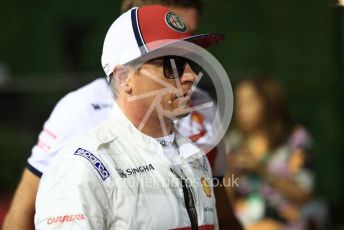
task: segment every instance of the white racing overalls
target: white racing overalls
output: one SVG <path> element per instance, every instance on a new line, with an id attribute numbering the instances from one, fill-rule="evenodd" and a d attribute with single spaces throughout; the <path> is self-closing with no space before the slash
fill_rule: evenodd
<path id="1" fill-rule="evenodd" d="M 211 170 L 208 161 L 201 151 L 189 140 L 176 133 L 175 143 L 178 147 L 182 163 L 178 165 L 172 165 L 163 154 L 162 146 L 155 139 L 144 134 L 137 130 L 116 105 L 114 105 L 108 120 L 96 128 L 90 131 L 64 149 L 53 161 L 43 175 L 39 187 L 36 203 L 35 229 L 163 229 L 218 229 L 214 194 L 211 184 Z"/>

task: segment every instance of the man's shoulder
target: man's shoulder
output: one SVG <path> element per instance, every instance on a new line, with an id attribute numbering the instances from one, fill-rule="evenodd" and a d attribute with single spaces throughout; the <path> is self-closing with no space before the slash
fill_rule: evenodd
<path id="1" fill-rule="evenodd" d="M 101 94 L 101 92 L 99 92 L 99 90 L 102 91 L 109 88 L 109 86 L 105 78 L 98 78 L 93 81 L 85 85 L 74 91 L 74 93 L 83 94 L 87 94 L 91 93 L 98 92 L 98 94 Z"/>
<path id="2" fill-rule="evenodd" d="M 71 92 L 70 92 L 61 99 L 61 101 L 69 102 L 74 103 L 72 102 L 76 102 L 80 103 L 82 98 L 82 101 L 94 101 L 94 99 L 101 99 L 106 100 L 112 94 L 109 94 L 110 91 L 109 86 L 106 81 L 106 80 L 102 78 L 99 78 L 95 80 Z"/>
<path id="3" fill-rule="evenodd" d="M 76 146 L 80 146 L 82 148 L 87 148 L 96 152 L 99 146 L 99 145 L 110 142 L 116 138 L 117 134 L 113 132 L 113 130 L 109 128 L 108 120 L 106 120 L 101 123 L 93 128 L 89 130 L 76 139 L 72 146 L 73 146 L 74 149 Z"/>
<path id="4" fill-rule="evenodd" d="M 98 176 L 98 180 L 106 180 L 110 175 L 108 170 L 103 161 L 101 154 L 100 155 L 97 148 L 99 145 L 99 140 L 93 138 L 96 134 L 96 132 L 87 132 L 78 138 L 63 149 L 60 154 L 58 154 L 52 162 L 47 171 L 49 175 L 69 176 L 82 177 L 77 180 L 80 180 L 86 176 L 91 174 L 96 175 L 94 178 L 95 180 Z"/>
<path id="5" fill-rule="evenodd" d="M 75 122 L 82 123 L 82 118 L 84 114 L 89 114 L 93 111 L 97 110 L 102 111 L 108 111 L 108 108 L 112 108 L 113 100 L 111 94 L 105 79 L 96 79 L 96 80 L 76 90 L 71 92 L 66 95 L 58 102 L 50 116 L 47 122 L 49 124 L 57 124 L 57 125 L 66 123 L 70 122 L 73 127 Z M 88 127 L 90 124 L 83 124 Z M 94 115 L 101 114 L 98 113 Z"/>

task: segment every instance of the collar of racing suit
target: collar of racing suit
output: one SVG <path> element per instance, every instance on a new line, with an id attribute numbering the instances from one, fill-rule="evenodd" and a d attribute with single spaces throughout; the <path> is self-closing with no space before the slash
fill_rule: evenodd
<path id="1" fill-rule="evenodd" d="M 118 130 L 120 128 L 121 138 L 128 138 L 128 140 L 134 139 L 132 143 L 143 149 L 156 149 L 158 145 L 158 152 L 162 152 L 162 147 L 156 139 L 145 134 L 139 131 L 132 123 L 124 114 L 115 102 L 106 122 L 107 123 L 105 132 L 98 133 L 99 145 L 106 143 L 118 138 Z M 185 138 L 174 128 L 175 138 L 175 142 L 178 147 L 181 158 L 181 163 L 188 162 L 198 159 L 204 155 L 203 151 L 202 151 L 192 142 Z M 157 153 L 157 151 L 147 151 L 146 150 L 147 154 Z"/>

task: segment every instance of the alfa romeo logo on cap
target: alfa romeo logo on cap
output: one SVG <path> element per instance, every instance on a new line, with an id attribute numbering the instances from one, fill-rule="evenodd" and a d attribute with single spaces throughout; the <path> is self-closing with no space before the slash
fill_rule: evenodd
<path id="1" fill-rule="evenodd" d="M 165 20 L 168 26 L 172 29 L 178 32 L 182 32 L 183 33 L 187 32 L 187 28 L 183 21 L 174 13 L 170 11 L 166 13 Z"/>

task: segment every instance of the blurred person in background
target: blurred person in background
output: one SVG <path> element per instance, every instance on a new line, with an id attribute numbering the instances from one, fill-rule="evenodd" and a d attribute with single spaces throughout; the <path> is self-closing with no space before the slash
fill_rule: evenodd
<path id="1" fill-rule="evenodd" d="M 34 229 L 33 219 L 35 211 L 34 205 L 39 181 L 42 174 L 51 161 L 54 156 L 73 139 L 88 130 L 94 127 L 105 120 L 112 107 L 113 101 L 113 96 L 105 78 L 98 79 L 76 91 L 70 93 L 60 100 L 54 109 L 49 118 L 45 123 L 37 144 L 33 148 L 32 153 L 17 189 L 8 214 L 5 220 L 4 229 Z M 190 33 L 194 33 L 197 28 L 201 12 L 202 5 L 200 0 L 144 0 L 140 1 L 130 0 L 124 0 L 120 11 L 125 12 L 134 6 L 141 5 L 159 4 L 167 6 L 178 15 L 180 16 L 187 26 Z M 214 187 L 220 228 L 242 229 L 235 217 L 226 194 L 223 186 Z M 212 107 L 212 111 L 196 112 L 187 117 L 181 123 L 199 127 L 194 133 L 186 133 L 190 138 L 197 143 L 201 136 L 204 141 L 210 131 L 205 129 L 207 122 L 212 123 L 216 108 Z M 224 148 L 219 146 L 219 151 L 215 150 L 208 153 L 213 172 L 213 176 L 222 179 L 226 169 L 226 164 L 224 152 Z M 203 90 L 197 89 L 191 100 L 212 101 L 211 97 Z M 198 135 L 202 132 L 202 136 Z"/>
<path id="2" fill-rule="evenodd" d="M 276 82 L 268 78 L 257 78 L 241 80 L 235 91 L 235 128 L 229 132 L 228 139 L 229 148 L 228 157 L 229 168 L 226 174 L 226 180 L 234 175 L 237 179 L 238 186 L 228 187 L 227 189 L 233 203 L 236 214 L 245 228 L 250 229 L 278 230 L 287 227 L 294 229 L 305 229 L 302 217 L 301 209 L 311 199 L 314 181 L 313 173 L 310 167 L 309 152 L 311 145 L 311 139 L 305 128 L 299 125 L 293 124 L 290 118 L 285 98 L 282 91 Z"/>

